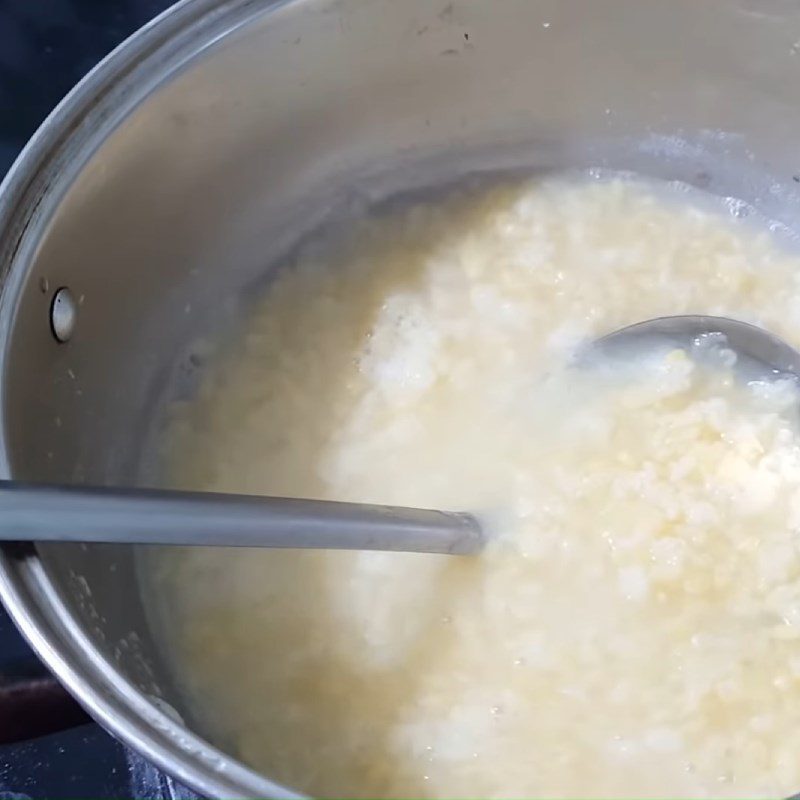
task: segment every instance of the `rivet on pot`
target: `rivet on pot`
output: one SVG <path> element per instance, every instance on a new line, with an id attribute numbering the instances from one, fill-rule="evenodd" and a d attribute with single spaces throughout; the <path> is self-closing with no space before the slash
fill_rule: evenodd
<path id="1" fill-rule="evenodd" d="M 63 343 L 69 341 L 74 331 L 77 317 L 77 307 L 71 292 L 68 288 L 62 287 L 55 293 L 50 310 L 50 322 L 52 331 L 56 339 Z"/>

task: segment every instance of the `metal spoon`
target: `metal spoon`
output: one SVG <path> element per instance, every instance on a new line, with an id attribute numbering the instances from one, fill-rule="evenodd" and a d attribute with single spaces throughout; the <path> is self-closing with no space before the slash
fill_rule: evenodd
<path id="1" fill-rule="evenodd" d="M 466 513 L 323 501 L 175 491 L 30 485 L 0 480 L 0 541 L 59 541 L 186 545 L 408 551 L 460 555 L 478 553 L 485 543 L 479 520 Z M 654 319 L 628 326 L 597 340 L 591 349 L 602 353 L 652 337 L 691 342 L 702 334 L 719 333 L 727 338 L 726 346 L 775 372 L 800 375 L 800 353 L 779 338 L 758 327 L 732 319 L 709 316 L 674 316 Z"/>
<path id="2" fill-rule="evenodd" d="M 689 345 L 700 336 L 708 334 L 720 334 L 726 338 L 726 347 L 774 373 L 788 373 L 800 377 L 800 353 L 780 338 L 757 326 L 730 318 L 704 315 L 682 315 L 656 318 L 630 325 L 598 339 L 587 349 L 591 352 L 608 353 L 648 339 L 660 338 Z"/>

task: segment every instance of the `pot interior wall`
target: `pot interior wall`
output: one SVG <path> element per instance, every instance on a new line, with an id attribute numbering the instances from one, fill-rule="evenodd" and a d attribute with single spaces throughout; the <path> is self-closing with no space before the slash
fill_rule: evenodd
<path id="1" fill-rule="evenodd" d="M 597 167 L 675 179 L 749 201 L 771 218 L 792 224 L 800 197 L 800 7 L 791 1 L 585 0 L 402 0 L 300 1 L 268 4 L 249 24 L 198 52 L 133 110 L 86 158 L 77 178 L 63 190 L 31 261 L 12 266 L 28 270 L 4 364 L 4 426 L 12 475 L 20 479 L 104 483 L 152 481 L 153 447 L 165 402 L 189 391 L 207 353 L 204 342 L 242 315 L 243 300 L 305 232 L 385 194 L 447 180 L 471 170 L 554 170 Z M 107 546 L 49 546 L 40 553 L 56 585 L 100 651 L 145 692 L 159 694 L 186 714 L 158 658 L 142 611 L 131 549 Z M 49 330 L 48 311 L 54 290 L 67 285 L 81 302 L 74 338 L 58 345 Z"/>

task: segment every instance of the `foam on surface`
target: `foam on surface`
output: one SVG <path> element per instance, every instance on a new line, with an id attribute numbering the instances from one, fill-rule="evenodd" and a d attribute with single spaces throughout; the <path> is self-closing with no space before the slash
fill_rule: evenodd
<path id="1" fill-rule="evenodd" d="M 722 343 L 711 343 L 712 359 L 675 347 L 649 349 L 622 365 L 577 369 L 566 366 L 580 342 L 646 318 L 690 312 L 729 316 L 763 325 L 796 345 L 800 344 L 800 261 L 743 221 L 628 181 L 551 181 L 496 188 L 361 221 L 347 244 L 286 269 L 229 352 L 209 375 L 194 403 L 175 410 L 167 461 L 175 486 L 483 511 L 494 535 L 486 554 L 476 559 L 372 553 L 175 551 L 154 563 L 176 663 L 207 727 L 249 764 L 301 791 L 323 796 L 519 797 L 784 796 L 800 789 L 800 462 L 796 385 L 789 380 L 742 380 Z"/>

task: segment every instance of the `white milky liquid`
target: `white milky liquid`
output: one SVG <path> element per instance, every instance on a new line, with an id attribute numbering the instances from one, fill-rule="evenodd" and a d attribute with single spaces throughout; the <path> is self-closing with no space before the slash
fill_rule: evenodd
<path id="1" fill-rule="evenodd" d="M 472 558 L 396 554 L 191 550 L 162 553 L 149 567 L 172 659 L 204 727 L 245 762 L 297 790 L 322 796 L 401 797 L 705 797 L 784 796 L 800 789 L 800 460 L 797 387 L 789 380 L 746 381 L 729 360 L 700 364 L 680 347 L 644 351 L 622 368 L 568 368 L 580 343 L 641 319 L 687 313 L 724 315 L 755 322 L 800 346 L 800 260 L 744 222 L 629 181 L 547 180 L 487 190 L 362 221 L 345 245 L 285 270 L 192 401 L 174 411 L 165 463 L 171 484 L 190 488 L 474 510 L 486 515 L 493 539 L 483 556 Z"/>

